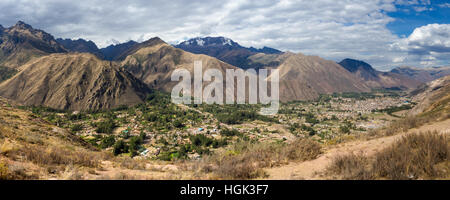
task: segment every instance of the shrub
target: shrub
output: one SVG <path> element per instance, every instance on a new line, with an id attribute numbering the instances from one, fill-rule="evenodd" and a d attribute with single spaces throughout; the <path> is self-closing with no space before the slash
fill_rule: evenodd
<path id="1" fill-rule="evenodd" d="M 220 160 L 216 161 L 217 169 L 215 172 L 220 178 L 235 179 L 247 179 L 256 178 L 264 174 L 261 169 L 265 167 L 272 167 L 288 161 L 308 160 L 315 159 L 321 152 L 320 144 L 311 140 L 305 139 L 299 139 L 289 144 L 276 143 L 270 144 L 265 143 L 253 144 L 245 141 L 240 143 L 234 144 L 233 150 L 229 150 L 234 153 L 226 155 Z"/>
<path id="2" fill-rule="evenodd" d="M 339 155 L 335 158 L 333 160 L 331 166 L 327 169 L 331 172 L 338 174 L 342 176 L 341 178 L 343 179 L 358 180 L 366 180 L 371 179 L 374 177 L 373 176 L 369 170 L 367 169 L 368 165 L 368 160 L 366 157 L 358 155 L 352 154 L 348 154 L 346 155 Z"/>
<path id="3" fill-rule="evenodd" d="M 438 168 L 438 164 L 448 162 L 449 152 L 448 137 L 440 135 L 436 132 L 426 132 L 428 133 L 410 134 L 405 136 L 400 140 L 371 157 L 367 157 L 351 155 L 341 156 L 335 158 L 328 171 L 340 175 L 345 179 L 392 179 L 396 180 L 415 179 L 430 179 L 449 176 L 449 172 L 444 173 Z"/>
<path id="4" fill-rule="evenodd" d="M 155 113 L 147 113 L 143 115 L 143 118 L 148 121 L 150 122 L 154 122 L 158 120 L 158 115 Z"/>
<path id="5" fill-rule="evenodd" d="M 101 140 L 100 147 L 104 149 L 105 148 L 106 148 L 110 147 L 114 145 L 116 141 L 114 136 L 109 136 L 107 137 L 106 137 Z"/>
<path id="6" fill-rule="evenodd" d="M 9 171 L 8 166 L 6 162 L 0 161 L 0 180 L 7 180 L 9 175 Z"/>
<path id="7" fill-rule="evenodd" d="M 220 132 L 221 135 L 226 136 L 234 136 L 241 135 L 239 131 L 235 129 L 231 129 L 231 130 L 227 128 L 223 128 Z"/>
<path id="8" fill-rule="evenodd" d="M 429 178 L 439 177 L 439 172 L 435 167 L 435 165 L 441 162 L 448 161 L 449 151 L 448 138 L 435 132 L 426 132 L 428 133 L 412 134 L 403 137 L 402 139 L 391 146 L 378 153 L 373 164 L 373 170 L 376 175 L 380 177 L 385 177 L 391 179 L 406 179 Z"/>
<path id="9" fill-rule="evenodd" d="M 124 141 L 122 140 L 117 141 L 114 145 L 113 150 L 113 154 L 116 156 L 120 154 L 128 152 L 128 147 Z"/>
<path id="10" fill-rule="evenodd" d="M 83 127 L 81 124 L 74 124 L 73 126 L 72 124 L 71 131 L 75 133 L 76 132 L 81 131 Z"/>
<path id="11" fill-rule="evenodd" d="M 98 164 L 98 159 L 96 154 L 83 151 L 68 150 L 58 147 L 52 147 L 46 148 L 32 145 L 28 145 L 21 149 L 21 152 L 26 159 L 36 164 L 45 165 L 66 165 L 73 164 L 73 165 L 77 164 L 82 166 L 91 167 L 97 167 L 99 163 Z"/>
<path id="12" fill-rule="evenodd" d="M 176 119 L 173 123 L 173 126 L 176 128 L 183 128 L 184 126 L 184 125 L 181 121 L 177 120 Z"/>
<path id="13" fill-rule="evenodd" d="M 197 146 L 205 146 L 205 147 L 209 146 L 213 143 L 213 139 L 209 138 L 203 134 L 198 134 L 196 135 L 190 136 L 190 140 L 192 144 L 192 145 Z"/>
<path id="14" fill-rule="evenodd" d="M 138 151 L 140 146 L 143 142 L 143 139 L 142 138 L 138 136 L 135 136 L 131 138 L 129 142 L 129 147 L 128 149 L 131 154 L 131 157 L 133 157 L 137 155 L 137 149 Z"/>
<path id="15" fill-rule="evenodd" d="M 116 125 L 113 119 L 109 119 L 109 120 L 96 124 L 96 132 L 99 133 L 107 133 L 109 134 L 113 132 L 114 128 L 116 128 Z"/>
<path id="16" fill-rule="evenodd" d="M 295 160 L 300 161 L 311 160 L 317 158 L 318 155 L 321 154 L 321 148 L 320 144 L 314 141 L 306 139 L 299 139 L 286 146 L 284 150 L 286 154 L 286 157 L 290 160 Z"/>

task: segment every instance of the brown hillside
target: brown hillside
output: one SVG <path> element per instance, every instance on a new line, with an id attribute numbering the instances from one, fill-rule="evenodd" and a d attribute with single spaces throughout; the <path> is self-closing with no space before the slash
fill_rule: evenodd
<path id="1" fill-rule="evenodd" d="M 193 80 L 194 61 L 202 61 L 203 67 L 203 72 L 211 68 L 219 69 L 222 73 L 225 81 L 225 70 L 228 69 L 238 69 L 237 68 L 210 56 L 199 54 L 193 54 L 174 47 L 164 42 L 158 38 L 153 38 L 146 42 L 129 51 L 130 54 L 122 61 L 121 65 L 128 71 L 136 77 L 153 88 L 168 92 L 179 82 L 172 82 L 171 77 L 172 73 L 175 69 L 182 68 L 186 69 L 190 72 Z M 204 83 L 205 85 L 209 83 Z"/>
<path id="2" fill-rule="evenodd" d="M 434 115 L 441 114 L 450 114 L 450 75 L 445 77 L 441 78 L 423 85 L 416 90 L 412 92 L 413 96 L 413 100 L 419 104 L 409 113 L 413 115 L 422 114 L 430 114 Z"/>
<path id="3" fill-rule="evenodd" d="M 280 77 L 280 98 L 282 101 L 303 100 L 309 100 L 317 98 L 321 94 L 328 94 L 338 92 L 366 92 L 370 91 L 369 87 L 367 86 L 360 80 L 335 62 L 323 59 L 317 56 L 308 56 L 298 53 L 300 54 L 293 54 L 286 59 L 284 61 L 278 68 Z"/>
<path id="4" fill-rule="evenodd" d="M 0 65 L 12 68 L 16 68 L 20 66 L 33 59 L 52 53 L 62 53 L 66 51 L 61 45 L 57 43 L 53 36 L 43 31 L 33 28 L 29 25 L 20 21 L 15 25 L 5 29 L 0 29 Z"/>
<path id="5" fill-rule="evenodd" d="M 96 110 L 113 108 L 122 105 L 134 105 L 142 102 L 145 97 L 146 93 L 150 92 L 147 86 L 135 78 L 127 72 L 118 68 L 112 63 L 108 61 L 102 61 L 93 55 L 85 53 L 78 53 L 74 54 L 54 54 L 40 58 L 21 67 L 21 71 L 10 79 L 0 84 L 0 96 L 15 100 L 26 105 L 41 105 L 58 109 L 81 110 Z"/>
<path id="6" fill-rule="evenodd" d="M 391 88 L 410 89 L 414 89 L 422 83 L 422 82 L 407 76 L 406 74 L 389 72 L 384 72 L 378 71 L 366 62 L 357 60 L 349 59 L 347 58 L 338 63 L 350 72 L 354 74 L 364 82 L 371 88 L 377 89 L 382 88 Z"/>

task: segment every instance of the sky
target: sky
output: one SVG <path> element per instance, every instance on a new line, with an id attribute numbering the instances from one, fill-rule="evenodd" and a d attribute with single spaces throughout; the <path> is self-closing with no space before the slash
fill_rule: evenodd
<path id="1" fill-rule="evenodd" d="M 450 66 L 450 2 L 443 0 L 280 0 L 262 0 L 252 1 L 248 0 L 220 1 L 196 0 L 131 0 L 127 1 L 117 0 L 106 1 L 102 0 L 0 0 L 0 24 L 7 28 L 20 20 L 45 31 L 57 37 L 77 39 L 81 38 L 94 41 L 100 48 L 129 40 L 142 41 L 157 36 L 169 43 L 175 44 L 194 37 L 213 36 L 222 36 L 230 38 L 243 46 L 263 47 L 267 46 L 285 51 L 319 56 L 337 62 L 345 58 L 363 60 L 380 70 L 388 70 L 397 66 L 413 66 L 417 67 Z"/>

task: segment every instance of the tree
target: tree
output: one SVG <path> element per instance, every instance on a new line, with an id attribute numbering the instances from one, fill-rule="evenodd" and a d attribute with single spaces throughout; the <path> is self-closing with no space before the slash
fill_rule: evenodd
<path id="1" fill-rule="evenodd" d="M 128 148 L 126 144 L 123 140 L 120 140 L 115 143 L 113 151 L 114 155 L 116 155 L 116 156 L 123 153 L 128 152 Z"/>
<path id="2" fill-rule="evenodd" d="M 114 145 L 116 141 L 114 136 L 111 135 L 111 136 L 106 137 L 102 139 L 100 146 L 100 147 L 104 149 L 105 148 L 106 148 L 110 147 Z"/>

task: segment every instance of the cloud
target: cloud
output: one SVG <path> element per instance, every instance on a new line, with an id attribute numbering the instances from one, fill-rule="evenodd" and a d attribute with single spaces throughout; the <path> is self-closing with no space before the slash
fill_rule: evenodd
<path id="1" fill-rule="evenodd" d="M 10 26 L 20 19 L 57 37 L 74 38 L 83 38 L 94 41 L 98 46 L 103 47 L 118 41 L 125 42 L 131 39 L 140 41 L 157 36 L 170 43 L 177 43 L 186 39 L 201 36 L 226 36 L 245 46 L 263 47 L 268 46 L 287 51 L 300 52 L 311 55 L 316 55 L 336 61 L 348 57 L 364 60 L 377 67 L 390 66 L 395 58 L 405 57 L 405 51 L 391 48 L 392 44 L 403 40 L 386 29 L 386 25 L 394 20 L 385 13 L 397 10 L 395 4 L 403 4 L 424 5 L 430 1 L 382 0 L 371 1 L 363 0 L 319 0 L 315 1 L 299 0 L 264 0 L 256 1 L 244 0 L 222 1 L 194 0 L 173 0 L 169 2 L 161 0 L 130 0 L 125 3 L 121 0 L 104 1 L 100 0 L 80 0 L 76 1 L 60 0 L 42 0 L 38 1 L 24 0 L 1 0 L 0 5 L 0 24 Z"/>
<path id="2" fill-rule="evenodd" d="M 410 36 L 399 41 L 391 45 L 391 49 L 406 52 L 410 55 L 410 59 L 418 61 L 423 65 L 424 64 L 429 65 L 434 64 L 438 64 L 438 61 L 446 61 L 450 60 L 450 24 L 431 24 L 416 28 Z"/>
<path id="3" fill-rule="evenodd" d="M 444 3 L 442 4 L 437 5 L 442 8 L 450 8 L 450 3 Z"/>

